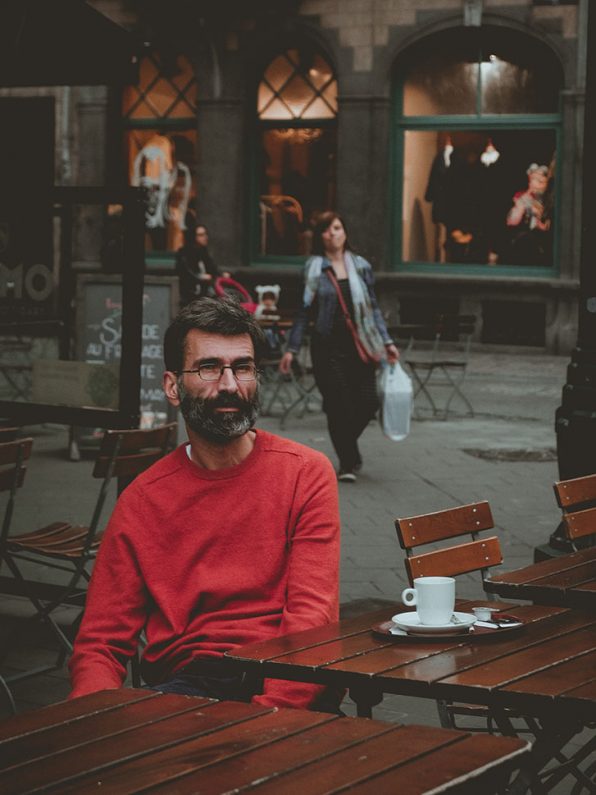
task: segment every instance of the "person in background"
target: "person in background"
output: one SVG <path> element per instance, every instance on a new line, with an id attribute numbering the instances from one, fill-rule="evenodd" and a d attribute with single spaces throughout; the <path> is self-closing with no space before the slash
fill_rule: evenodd
<path id="1" fill-rule="evenodd" d="M 197 223 L 187 229 L 185 237 L 185 245 L 178 250 L 176 258 L 176 269 L 179 279 L 180 305 L 183 306 L 202 295 L 214 295 L 214 283 L 219 274 L 218 270 L 208 248 L 209 241 L 207 228 L 203 224 Z M 231 276 L 227 271 L 220 275 L 227 277 Z"/>
<path id="2" fill-rule="evenodd" d="M 182 308 L 166 332 L 164 390 L 169 402 L 182 411 L 189 440 L 137 477 L 120 496 L 101 543 L 70 665 L 73 697 L 121 686 L 143 629 L 146 639 L 141 662 L 142 679 L 156 691 L 338 712 L 342 694 L 320 686 L 280 681 L 256 682 L 226 671 L 224 653 L 238 646 L 337 621 L 339 580 L 339 516 L 337 486 L 332 466 L 324 455 L 307 447 L 253 427 L 258 413 L 258 363 L 264 349 L 264 335 L 255 319 L 234 301 L 203 297 Z"/>
<path id="3" fill-rule="evenodd" d="M 373 272 L 369 262 L 351 251 L 344 222 L 335 212 L 327 211 L 320 216 L 313 230 L 313 255 L 306 262 L 303 302 L 289 335 L 287 349 L 280 362 L 280 371 L 286 374 L 290 372 L 294 357 L 298 354 L 308 322 L 314 317 L 314 328 L 311 335 L 311 347 L 314 377 L 322 396 L 331 440 L 339 460 L 338 481 L 355 482 L 363 461 L 358 446 L 358 439 L 379 408 L 376 387 L 376 364 L 363 362 L 357 351 L 353 336 L 346 322 L 333 277 L 342 295 L 352 321 L 364 346 L 376 356 L 384 355 L 391 364 L 399 359 L 399 352 L 389 335 L 375 296 Z"/>

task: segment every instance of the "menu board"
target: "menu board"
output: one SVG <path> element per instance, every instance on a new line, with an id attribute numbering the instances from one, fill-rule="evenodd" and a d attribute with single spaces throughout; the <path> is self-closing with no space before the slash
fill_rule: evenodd
<path id="1" fill-rule="evenodd" d="M 172 277 L 156 277 L 146 277 L 143 294 L 143 306 L 140 403 L 141 411 L 141 427 L 149 428 L 167 421 L 172 412 L 162 390 L 163 360 L 163 336 L 177 305 L 177 280 Z M 79 360 L 91 363 L 116 363 L 120 361 L 122 328 L 122 293 L 121 282 L 114 276 L 93 276 L 85 274 L 79 276 L 77 288 L 77 327 L 78 331 L 77 352 Z"/>

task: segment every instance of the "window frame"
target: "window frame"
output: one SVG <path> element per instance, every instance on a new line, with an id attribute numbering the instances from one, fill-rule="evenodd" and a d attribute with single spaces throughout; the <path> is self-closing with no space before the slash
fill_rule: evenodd
<path id="1" fill-rule="evenodd" d="M 499 264 L 490 267 L 485 263 L 443 263 L 403 260 L 403 238 L 402 217 L 403 211 L 404 159 L 405 133 L 418 131 L 427 132 L 450 130 L 489 133 L 498 130 L 525 131 L 538 130 L 554 132 L 556 162 L 561 164 L 562 144 L 562 127 L 561 96 L 557 112 L 538 114 L 496 114 L 482 113 L 480 101 L 481 81 L 478 81 L 476 111 L 472 114 L 405 116 L 403 112 L 404 102 L 404 83 L 406 76 L 402 73 L 394 83 L 394 93 L 390 164 L 390 207 L 394 208 L 391 216 L 390 231 L 391 271 L 401 273 L 481 276 L 486 278 L 515 277 L 553 278 L 559 274 L 561 178 L 555 180 L 555 206 L 556 210 L 553 227 L 553 265 L 549 267 Z"/>
<path id="2" fill-rule="evenodd" d="M 169 133 L 175 131 L 192 131 L 197 132 L 198 96 L 198 82 L 192 59 L 186 51 L 180 51 L 177 56 L 184 56 L 193 68 L 194 82 L 197 87 L 196 107 L 194 116 L 182 117 L 171 117 L 163 116 L 132 118 L 124 115 L 122 110 L 125 87 L 120 93 L 120 157 L 122 168 L 125 173 L 125 184 L 129 184 L 128 174 L 130 165 L 123 153 L 124 138 L 127 131 L 134 130 L 141 130 L 162 129 Z M 175 267 L 176 251 L 145 251 L 145 260 L 147 268 L 156 269 L 165 267 L 173 269 Z M 143 53 L 141 58 L 150 58 L 155 54 L 160 59 L 164 56 L 158 49 L 152 48 L 147 52 Z M 196 189 L 196 174 L 194 188 Z"/>
<path id="3" fill-rule="evenodd" d="M 260 177 L 262 166 L 260 144 L 262 131 L 270 129 L 297 129 L 314 128 L 338 130 L 339 105 L 336 115 L 332 118 L 310 119 L 260 119 L 258 111 L 258 98 L 259 88 L 265 72 L 276 58 L 291 49 L 301 50 L 301 45 L 293 43 L 273 53 L 263 65 L 258 76 L 253 97 L 253 114 L 254 122 L 252 126 L 251 154 L 249 158 L 249 198 L 247 204 L 247 227 L 249 232 L 247 242 L 247 260 L 251 266 L 264 266 L 286 270 L 290 267 L 302 266 L 308 257 L 303 254 L 290 255 L 286 254 L 262 254 L 258 251 L 260 236 L 260 223 L 258 210 L 260 197 Z M 325 60 L 331 69 L 335 82 L 340 85 L 334 63 L 323 49 L 316 47 L 316 53 Z"/>

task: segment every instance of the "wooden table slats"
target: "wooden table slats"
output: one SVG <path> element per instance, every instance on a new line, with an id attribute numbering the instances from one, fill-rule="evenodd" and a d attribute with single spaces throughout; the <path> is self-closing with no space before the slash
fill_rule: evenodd
<path id="1" fill-rule="evenodd" d="M 365 659 L 353 658 L 327 666 L 330 670 L 347 672 L 356 671 L 402 679 L 414 679 L 419 682 L 429 683 L 448 675 L 503 657 L 514 651 L 540 643 L 547 639 L 564 635 L 593 623 L 596 619 L 584 614 L 575 616 L 570 621 L 559 608 L 537 608 L 544 620 L 539 622 L 530 621 L 523 630 L 486 641 L 472 641 L 456 638 L 439 644 L 435 641 L 398 644 L 394 643 L 390 648 L 367 655 Z M 532 605 L 509 610 L 515 615 L 523 619 L 536 610 Z M 416 669 L 410 672 L 408 664 L 416 662 Z"/>
<path id="2" fill-rule="evenodd" d="M 480 686 L 485 691 L 503 687 L 518 679 L 559 665 L 596 648 L 596 626 L 572 633 L 565 637 L 565 643 L 560 643 L 558 638 L 528 648 L 444 678 L 440 682 L 441 693 L 445 692 L 445 687 L 451 684 L 463 685 L 474 688 Z"/>
<path id="3" fill-rule="evenodd" d="M 264 660 L 259 666 L 263 675 L 333 684 L 338 684 L 338 678 L 343 677 L 341 686 L 350 686 L 354 680 L 364 675 L 373 676 L 377 682 L 382 678 L 386 692 L 400 692 L 411 695 L 421 694 L 427 686 L 443 678 L 504 657 L 527 647 L 540 646 L 546 641 L 564 636 L 596 623 L 596 616 L 582 612 L 570 617 L 562 608 L 538 606 L 519 606 L 508 609 L 525 620 L 529 619 L 529 624 L 517 633 L 510 633 L 494 640 L 473 642 L 455 637 L 439 644 L 435 641 L 406 643 L 376 641 L 369 629 L 349 638 L 349 644 L 343 639 L 325 644 L 307 646 L 294 653 Z M 401 680 L 399 687 L 392 687 L 393 680 Z M 243 648 L 241 660 L 246 660 L 246 653 Z M 341 651 L 349 652 L 342 658 Z M 299 645 L 305 640 L 303 633 Z"/>
<path id="4" fill-rule="evenodd" d="M 32 754 L 38 753 L 40 735 L 49 739 L 48 754 L 29 765 L 16 766 L 8 753 L 0 758 L 2 794 L 103 792 L 126 795 L 141 791 L 219 795 L 235 791 L 313 795 L 345 790 L 371 793 L 393 792 L 426 795 L 436 791 L 461 793 L 462 783 L 479 781 L 490 772 L 492 784 L 518 768 L 529 754 L 529 744 L 524 740 L 492 737 L 470 737 L 469 733 L 424 726 L 407 726 L 299 710 L 265 708 L 250 704 L 208 701 L 192 697 L 160 695 L 141 702 L 133 696 L 145 691 L 118 691 L 124 694 L 119 711 L 125 730 L 110 736 L 114 724 L 103 723 L 104 736 L 79 742 L 64 717 L 64 704 L 37 711 L 30 736 L 21 732 L 18 718 L 0 723 L 5 741 L 0 748 L 20 747 L 25 754 L 27 736 L 32 740 Z M 102 704 L 100 695 L 69 702 L 81 725 L 91 726 L 101 713 L 105 718 L 117 701 L 113 696 Z M 140 706 L 151 703 L 145 725 L 139 722 Z M 163 710 L 158 721 L 154 709 L 159 706 Z M 17 734 L 11 738 L 10 726 L 14 724 Z M 161 727 L 161 742 L 154 730 Z"/>
<path id="5" fill-rule="evenodd" d="M 232 723 L 225 722 L 200 732 L 180 726 L 180 741 L 170 747 L 150 752 L 150 765 L 148 759 L 149 752 L 132 760 L 120 759 L 117 767 L 105 767 L 90 776 L 79 778 L 71 790 L 62 786 L 56 789 L 56 793 L 79 792 L 97 788 L 98 782 L 112 795 L 116 795 L 179 779 L 195 771 L 201 771 L 201 782 L 206 767 L 246 754 L 252 749 L 270 745 L 282 736 L 292 736 L 307 729 L 325 727 L 336 720 L 336 716 L 310 713 L 299 710 L 287 710 L 280 721 L 280 715 L 273 708 L 265 712 L 261 709 L 255 714 L 255 708 L 247 704 L 242 704 L 243 719 Z M 222 710 L 219 706 L 214 714 Z"/>
<path id="6" fill-rule="evenodd" d="M 356 747 L 338 750 L 333 754 L 314 761 L 306 768 L 295 771 L 290 785 L 285 782 L 283 778 L 275 777 L 254 787 L 252 791 L 261 795 L 278 795 L 282 792 L 286 795 L 310 795 L 317 792 L 333 792 L 349 783 L 353 784 L 370 779 L 372 775 L 392 771 L 411 760 L 439 750 L 446 746 L 459 745 L 467 737 L 456 732 L 412 725 L 407 727 L 395 727 L 390 735 L 385 735 L 368 739 Z"/>
<path id="7" fill-rule="evenodd" d="M 514 570 L 493 575 L 490 579 L 491 584 L 500 582 L 515 583 L 525 583 L 565 569 L 571 569 L 578 565 L 582 565 L 585 563 L 596 560 L 596 547 L 571 553 L 558 557 L 538 562 L 519 569 Z"/>
<path id="8" fill-rule="evenodd" d="M 84 745 L 67 746 L 61 751 L 52 755 L 36 759 L 25 765 L 7 768 L 0 772 L 0 791 L 5 795 L 20 795 L 24 792 L 37 789 L 49 781 L 65 782 L 88 770 L 103 766 L 115 758 L 122 761 L 162 749 L 198 734 L 213 731 L 227 725 L 246 719 L 248 705 L 235 702 L 226 702 L 218 713 L 213 712 L 211 703 L 205 704 L 203 699 L 193 708 L 192 698 L 184 696 L 163 695 L 156 699 L 163 708 L 161 719 L 122 733 L 116 733 L 99 738 Z M 251 718 L 262 712 L 271 711 L 266 708 L 261 708 L 250 714 Z M 190 704 L 190 710 L 181 715 L 175 714 L 182 709 L 187 710 Z"/>
<path id="9" fill-rule="evenodd" d="M 501 605 L 524 623 L 517 629 L 479 638 L 458 636 L 430 639 L 400 637 L 394 640 L 372 632 L 372 625 L 379 623 L 378 612 L 362 618 L 370 625 L 359 632 L 345 621 L 333 626 L 330 636 L 305 632 L 255 647 L 243 647 L 226 655 L 237 670 L 256 672 L 265 677 L 309 682 L 347 688 L 361 716 L 368 716 L 386 693 L 485 705 L 501 731 L 507 734 L 514 731 L 507 710 L 539 720 L 532 720 L 537 770 L 561 753 L 570 739 L 596 720 L 596 611 L 575 609 L 554 605 Z M 570 759 L 561 775 L 569 775 L 574 765 L 590 770 L 589 759 L 593 743 L 587 742 L 570 752 Z M 576 557 L 572 568 L 586 564 Z M 465 603 L 458 603 L 458 609 L 466 609 Z M 386 613 L 382 621 L 392 617 Z"/>
<path id="10" fill-rule="evenodd" d="M 596 651 L 589 651 L 557 665 L 535 673 L 531 673 L 502 688 L 507 692 L 530 694 L 540 701 L 547 697 L 556 698 L 563 695 L 568 697 L 578 689 L 592 684 L 596 685 Z"/>
<path id="11" fill-rule="evenodd" d="M 466 700 L 479 704 L 492 704 L 497 692 L 503 691 L 502 700 L 508 705 L 522 709 L 530 700 L 527 696 L 530 687 L 537 688 L 535 702 L 552 702 L 552 695 L 541 692 L 541 676 L 545 677 L 545 688 L 559 676 L 566 676 L 566 688 L 558 692 L 558 704 L 562 708 L 568 703 L 570 712 L 576 706 L 574 701 L 564 693 L 588 682 L 582 658 L 588 663 L 596 650 L 596 614 L 591 611 L 570 611 L 556 606 L 518 605 L 507 610 L 527 623 L 524 627 L 491 639 L 474 641 L 456 636 L 440 641 L 395 642 L 375 639 L 370 629 L 346 636 L 342 626 L 335 640 L 310 642 L 313 636 L 303 632 L 296 636 L 286 636 L 285 653 L 265 659 L 262 652 L 269 650 L 279 651 L 279 645 L 262 646 L 257 653 L 261 661 L 248 659 L 253 649 L 242 648 L 236 661 L 243 669 L 256 667 L 263 676 L 326 684 L 347 688 L 373 691 L 439 699 Z M 515 683 L 532 679 L 528 687 L 514 688 Z M 596 712 L 596 705 L 586 700 L 583 706 Z M 286 650 L 295 637 L 295 652 Z"/>
<path id="12" fill-rule="evenodd" d="M 508 755 L 509 766 L 501 760 L 500 771 L 496 770 L 489 736 L 477 735 L 463 737 L 457 745 L 447 745 L 433 753 L 432 758 L 427 765 L 421 765 L 420 760 L 404 764 L 400 770 L 404 778 L 404 784 L 399 790 L 399 795 L 415 795 L 421 789 L 435 793 L 446 791 L 448 786 L 457 788 L 467 786 L 466 792 L 475 795 L 484 791 L 492 792 L 498 775 L 506 776 L 515 765 L 521 751 L 512 738 L 499 738 L 511 742 Z M 392 770 L 375 778 L 350 788 L 350 795 L 396 795 Z M 471 776 L 469 769 L 470 758 L 479 766 Z M 262 790 L 256 790 L 261 795 Z"/>
<path id="13" fill-rule="evenodd" d="M 13 717 L 9 722 L 0 722 L 0 743 L 7 739 L 13 740 L 22 734 L 29 734 L 35 731 L 43 731 L 49 729 L 48 720 L 50 714 L 54 725 L 76 720 L 94 713 L 118 708 L 128 703 L 156 697 L 156 691 L 130 690 L 117 689 L 100 691 L 71 701 L 66 701 L 37 710 L 23 713 Z"/>
<path id="14" fill-rule="evenodd" d="M 292 640 L 290 644 L 286 641 L 286 635 L 259 642 L 244 645 L 241 650 L 242 659 L 260 661 L 290 653 L 294 653 L 295 649 L 307 648 L 331 641 L 335 641 L 339 638 L 347 638 L 369 629 L 372 623 L 379 622 L 387 619 L 387 607 L 377 611 L 313 629 L 306 630 L 292 634 Z M 402 611 L 404 606 L 396 603 L 395 613 Z"/>
<path id="15" fill-rule="evenodd" d="M 392 727 L 376 722 L 371 726 L 362 721 L 345 723 L 335 716 L 317 715 L 301 710 L 284 710 L 282 714 L 276 711 L 252 721 L 246 728 L 239 726 L 237 732 L 228 731 L 227 735 L 235 735 L 231 743 L 222 731 L 214 736 L 210 746 L 208 738 L 185 744 L 178 749 L 151 757 L 151 771 L 147 771 L 147 762 L 141 759 L 135 766 L 122 766 L 111 776 L 116 785 L 114 792 L 125 792 L 127 788 L 118 789 L 118 780 L 126 779 L 126 787 L 149 782 L 158 790 L 168 791 L 175 779 L 177 795 L 187 792 L 196 793 L 199 788 L 202 795 L 230 791 L 264 777 L 275 776 L 279 770 L 292 770 L 344 747 L 352 747 L 366 739 L 389 731 Z"/>
<path id="16" fill-rule="evenodd" d="M 127 710 L 117 709 L 99 711 L 62 725 L 59 732 L 51 730 L 39 731 L 32 735 L 22 736 L 11 741 L 7 741 L 0 746 L 3 754 L 7 754 L 11 760 L 11 768 L 21 764 L 29 764 L 36 759 L 61 752 L 66 747 L 71 748 L 128 731 L 138 726 L 147 726 L 156 721 L 163 720 L 163 707 L 158 697 L 129 703 Z M 171 707 L 171 715 L 196 709 L 200 704 L 185 698 Z M 202 699 L 202 705 L 210 704 L 210 699 Z"/>
<path id="17" fill-rule="evenodd" d="M 384 648 L 393 642 L 374 637 L 370 632 L 370 627 L 391 617 L 390 611 L 385 608 L 380 610 L 348 619 L 325 626 L 299 632 L 266 641 L 245 645 L 233 652 L 233 659 L 259 663 L 279 658 L 285 661 L 292 660 L 296 662 L 304 651 L 306 659 L 315 659 L 319 651 L 318 646 L 332 649 L 339 648 L 351 648 L 354 654 L 360 654 L 370 649 Z M 455 609 L 463 611 L 470 610 L 472 605 L 484 605 L 508 609 L 517 605 L 509 603 L 481 600 L 459 600 Z M 396 604 L 393 614 L 407 611 L 403 604 Z M 535 617 L 542 617 L 542 613 L 538 612 Z M 342 654 L 337 659 L 342 659 Z M 330 646 L 324 644 L 335 644 Z"/>
<path id="18" fill-rule="evenodd" d="M 489 582 L 490 591 L 507 598 L 523 599 L 564 606 L 591 608 L 596 611 L 596 546 L 530 565 L 523 568 L 494 575 Z"/>

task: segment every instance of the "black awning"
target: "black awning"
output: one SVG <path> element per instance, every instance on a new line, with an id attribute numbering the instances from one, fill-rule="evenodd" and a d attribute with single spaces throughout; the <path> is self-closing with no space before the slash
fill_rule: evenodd
<path id="1" fill-rule="evenodd" d="M 137 82 L 137 53 L 140 47 L 134 36 L 81 0 L 3 0 L 0 4 L 0 86 L 95 85 L 119 84 Z"/>

